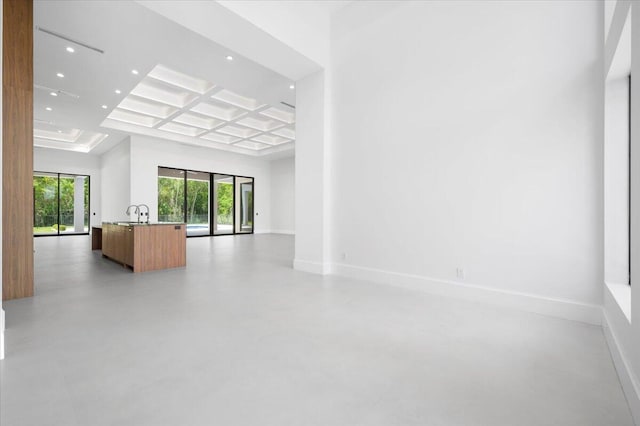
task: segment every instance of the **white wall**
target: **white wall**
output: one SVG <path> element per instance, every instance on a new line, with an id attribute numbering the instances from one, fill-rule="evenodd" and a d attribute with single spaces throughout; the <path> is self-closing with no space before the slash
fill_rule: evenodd
<path id="1" fill-rule="evenodd" d="M 633 114 L 631 125 L 631 249 L 631 287 L 622 284 L 606 283 L 604 290 L 604 315 L 603 326 L 616 368 L 636 423 L 640 425 L 640 322 L 637 318 L 640 307 L 640 233 L 640 195 L 640 131 L 640 120 L 636 120 L 638 114 Z M 611 27 L 605 45 L 605 58 L 613 64 L 619 54 L 626 52 L 627 46 L 623 32 L 630 2 L 626 1 L 618 1 L 611 22 Z M 635 83 L 640 73 L 640 7 L 634 2 L 631 6 L 631 71 L 632 79 L 631 102 L 631 111 L 640 111 L 640 85 Z M 621 96 L 617 91 L 624 89 L 609 81 L 607 88 L 607 131 L 605 135 L 605 153 L 609 153 L 608 148 L 616 143 L 615 133 L 610 132 L 609 124 L 613 119 L 612 115 L 615 111 L 615 103 L 609 102 Z M 607 197 L 606 212 L 610 212 L 613 206 L 609 204 L 611 200 Z M 605 167 L 610 165 L 609 158 L 605 157 Z M 609 184 L 615 185 L 615 182 L 607 182 L 607 189 Z M 607 173 L 606 177 L 611 179 L 612 175 Z M 606 259 L 608 267 L 611 259 Z M 608 232 L 612 228 L 605 228 Z"/>
<path id="2" fill-rule="evenodd" d="M 269 232 L 270 228 L 271 199 L 270 167 L 267 161 L 243 155 L 184 145 L 153 138 L 134 135 L 131 139 L 131 185 L 130 204 L 147 204 L 150 208 L 150 221 L 157 221 L 157 186 L 158 166 L 189 169 L 199 171 L 238 175 L 254 177 L 254 221 L 256 233 Z"/>
<path id="3" fill-rule="evenodd" d="M 294 157 L 290 157 L 277 160 L 271 161 L 271 232 L 278 233 L 293 234 L 295 229 L 295 161 Z"/>
<path id="4" fill-rule="evenodd" d="M 602 301 L 603 259 L 602 72 L 603 67 L 602 38 L 603 12 L 597 2 L 459 2 L 408 2 L 369 23 L 332 39 L 332 90 L 334 195 L 332 259 L 338 272 L 387 279 L 387 273 L 450 284 L 461 282 L 518 295 L 534 295 L 550 301 L 568 301 L 597 314 Z M 464 268 L 464 278 L 456 276 L 456 268 Z"/>
<path id="5" fill-rule="evenodd" d="M 92 155 L 81 153 L 44 148 L 34 147 L 34 171 L 61 173 L 79 174 L 90 175 L 90 226 L 101 225 L 101 162 L 100 157 Z"/>
<path id="6" fill-rule="evenodd" d="M 101 217 L 102 221 L 124 221 L 129 219 L 125 213 L 126 209 L 131 204 L 131 164 L 132 166 L 130 147 L 132 142 L 128 139 L 117 145 L 112 149 L 101 156 L 101 199 L 102 213 Z"/>

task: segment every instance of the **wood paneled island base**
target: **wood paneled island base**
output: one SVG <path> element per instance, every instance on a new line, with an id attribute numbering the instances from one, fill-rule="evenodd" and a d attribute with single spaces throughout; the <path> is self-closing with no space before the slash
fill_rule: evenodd
<path id="1" fill-rule="evenodd" d="M 154 224 L 102 223 L 102 250 L 103 256 L 122 264 L 136 272 L 182 267 L 186 266 L 186 224 Z"/>

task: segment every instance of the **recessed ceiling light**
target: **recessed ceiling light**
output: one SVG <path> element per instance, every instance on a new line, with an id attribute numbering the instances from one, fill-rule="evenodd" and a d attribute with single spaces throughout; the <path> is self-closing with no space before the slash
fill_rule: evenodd
<path id="1" fill-rule="evenodd" d="M 55 74 L 58 76 L 56 77 L 63 78 L 64 78 L 64 74 L 60 73 Z"/>
<path id="2" fill-rule="evenodd" d="M 117 94 L 121 94 L 121 91 L 118 89 L 116 89 L 115 92 Z"/>
<path id="3" fill-rule="evenodd" d="M 101 106 L 103 109 L 107 109 L 108 108 L 107 105 L 103 105 Z"/>
<path id="4" fill-rule="evenodd" d="M 292 84 L 288 87 L 293 90 L 294 88 L 295 90 L 295 85 Z"/>
<path id="5" fill-rule="evenodd" d="M 226 58 L 228 61 L 232 61 L 234 59 L 231 55 L 227 55 Z"/>
<path id="6" fill-rule="evenodd" d="M 53 108 L 49 107 L 44 108 L 48 111 L 52 111 L 52 109 Z"/>
<path id="7" fill-rule="evenodd" d="M 57 130 L 58 133 L 62 133 L 62 130 Z"/>
<path id="8" fill-rule="evenodd" d="M 50 92 L 50 95 L 56 97 L 54 96 L 58 96 L 58 93 L 56 92 Z"/>
<path id="9" fill-rule="evenodd" d="M 74 48 L 69 46 L 70 47 L 66 47 L 66 51 L 70 53 L 74 53 L 75 51 L 75 49 Z"/>
<path id="10" fill-rule="evenodd" d="M 139 73 L 139 71 L 135 69 L 134 68 L 131 72 L 133 73 L 131 74 L 138 75 Z"/>

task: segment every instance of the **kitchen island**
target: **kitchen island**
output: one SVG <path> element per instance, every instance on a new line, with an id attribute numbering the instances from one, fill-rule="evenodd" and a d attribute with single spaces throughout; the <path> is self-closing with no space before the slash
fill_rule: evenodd
<path id="1" fill-rule="evenodd" d="M 182 223 L 160 223 L 154 224 L 122 222 L 102 222 L 102 252 L 103 256 L 119 263 L 135 272 L 141 272 L 153 270 L 182 267 L 186 266 L 186 225 Z"/>

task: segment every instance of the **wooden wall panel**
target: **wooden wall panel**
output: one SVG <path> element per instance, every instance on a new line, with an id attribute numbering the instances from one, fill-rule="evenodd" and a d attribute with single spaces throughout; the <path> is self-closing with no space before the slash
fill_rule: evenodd
<path id="1" fill-rule="evenodd" d="M 2 130 L 3 178 L 2 204 L 3 208 L 2 221 L 3 230 L 2 253 L 2 294 L 4 300 L 32 296 L 34 292 L 33 273 L 33 96 L 33 0 L 3 0 L 3 62 L 2 66 L 3 102 Z"/>

